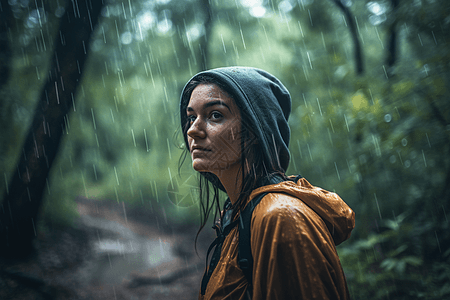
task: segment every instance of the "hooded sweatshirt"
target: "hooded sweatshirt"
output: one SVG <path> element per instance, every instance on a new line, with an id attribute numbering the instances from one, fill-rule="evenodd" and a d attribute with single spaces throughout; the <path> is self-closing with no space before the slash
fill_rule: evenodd
<path id="1" fill-rule="evenodd" d="M 350 299 L 345 278 L 335 246 L 348 239 L 355 224 L 354 213 L 337 194 L 313 186 L 303 177 L 296 182 L 288 181 L 261 187 L 253 191 L 248 200 L 249 202 L 259 194 L 268 192 L 253 211 L 251 222 L 251 251 L 253 259 L 253 300 L 266 299 Z M 220 259 L 210 278 L 204 296 L 200 292 L 199 299 L 204 300 L 234 299 L 239 300 L 246 299 L 247 281 L 237 262 L 239 237 L 239 231 L 235 226 L 226 237 L 223 243 Z"/>

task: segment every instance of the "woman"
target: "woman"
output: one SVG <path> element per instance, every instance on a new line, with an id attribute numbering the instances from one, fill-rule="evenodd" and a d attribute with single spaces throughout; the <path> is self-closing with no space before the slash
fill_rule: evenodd
<path id="1" fill-rule="evenodd" d="M 181 124 L 186 147 L 191 156 L 193 168 L 201 174 L 200 189 L 202 220 L 200 231 L 204 226 L 212 209 L 221 217 L 215 227 L 218 235 L 208 251 L 208 256 L 215 245 L 211 261 L 207 267 L 201 285 L 199 299 L 349 299 L 348 289 L 335 246 L 348 238 L 354 226 L 354 213 L 337 195 L 311 185 L 301 176 L 287 178 L 285 174 L 290 158 L 288 147 L 290 135 L 288 120 L 291 108 L 291 99 L 288 91 L 278 79 L 263 70 L 243 67 L 230 67 L 210 70 L 198 74 L 189 80 L 182 92 L 180 107 Z M 221 213 L 219 204 L 219 189 L 229 196 Z M 249 259 L 244 259 L 245 243 L 249 245 Z M 243 220 L 245 214 L 249 220 L 247 226 Z M 254 209 L 249 216 L 246 207 Z M 248 229 L 248 234 L 243 234 L 244 228 Z"/>

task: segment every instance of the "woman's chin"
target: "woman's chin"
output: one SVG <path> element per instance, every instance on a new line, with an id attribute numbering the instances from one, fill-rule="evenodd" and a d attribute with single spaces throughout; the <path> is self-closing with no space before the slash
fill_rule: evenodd
<path id="1" fill-rule="evenodd" d="M 207 167 L 204 163 L 200 162 L 201 161 L 194 160 L 192 164 L 193 169 L 198 172 L 209 172 L 208 168 Z"/>
<path id="2" fill-rule="evenodd" d="M 206 162 L 194 160 L 192 164 L 193 169 L 198 172 L 206 172 L 211 173 L 217 176 L 219 176 L 220 173 L 221 175 L 221 170 L 216 169 L 212 169 L 210 164 L 206 163 Z"/>

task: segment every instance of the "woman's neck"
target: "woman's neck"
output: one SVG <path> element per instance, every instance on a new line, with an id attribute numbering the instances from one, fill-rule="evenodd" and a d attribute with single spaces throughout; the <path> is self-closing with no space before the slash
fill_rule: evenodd
<path id="1" fill-rule="evenodd" d="M 240 166 L 237 164 L 226 170 L 221 171 L 221 173 L 218 177 L 224 188 L 230 200 L 233 205 L 236 203 L 239 198 L 241 190 L 242 184 L 242 175 Z"/>

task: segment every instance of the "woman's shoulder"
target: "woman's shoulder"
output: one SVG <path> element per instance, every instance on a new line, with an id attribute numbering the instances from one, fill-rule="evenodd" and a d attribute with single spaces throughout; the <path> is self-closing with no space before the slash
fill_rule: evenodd
<path id="1" fill-rule="evenodd" d="M 312 209 L 302 201 L 294 196 L 282 193 L 268 193 L 255 208 L 252 216 L 251 231 L 251 235 L 256 237 L 255 241 L 261 238 L 272 240 L 276 240 L 280 243 L 290 243 L 295 240 L 298 243 L 304 243 L 309 240 L 314 244 L 333 244 L 332 238 L 323 219 Z"/>
<path id="2" fill-rule="evenodd" d="M 255 207 L 252 218 L 253 222 L 257 221 L 264 222 L 280 222 L 287 223 L 311 220 L 322 220 L 312 209 L 301 200 L 294 196 L 285 193 L 277 192 L 270 192 L 262 198 L 259 204 Z"/>

